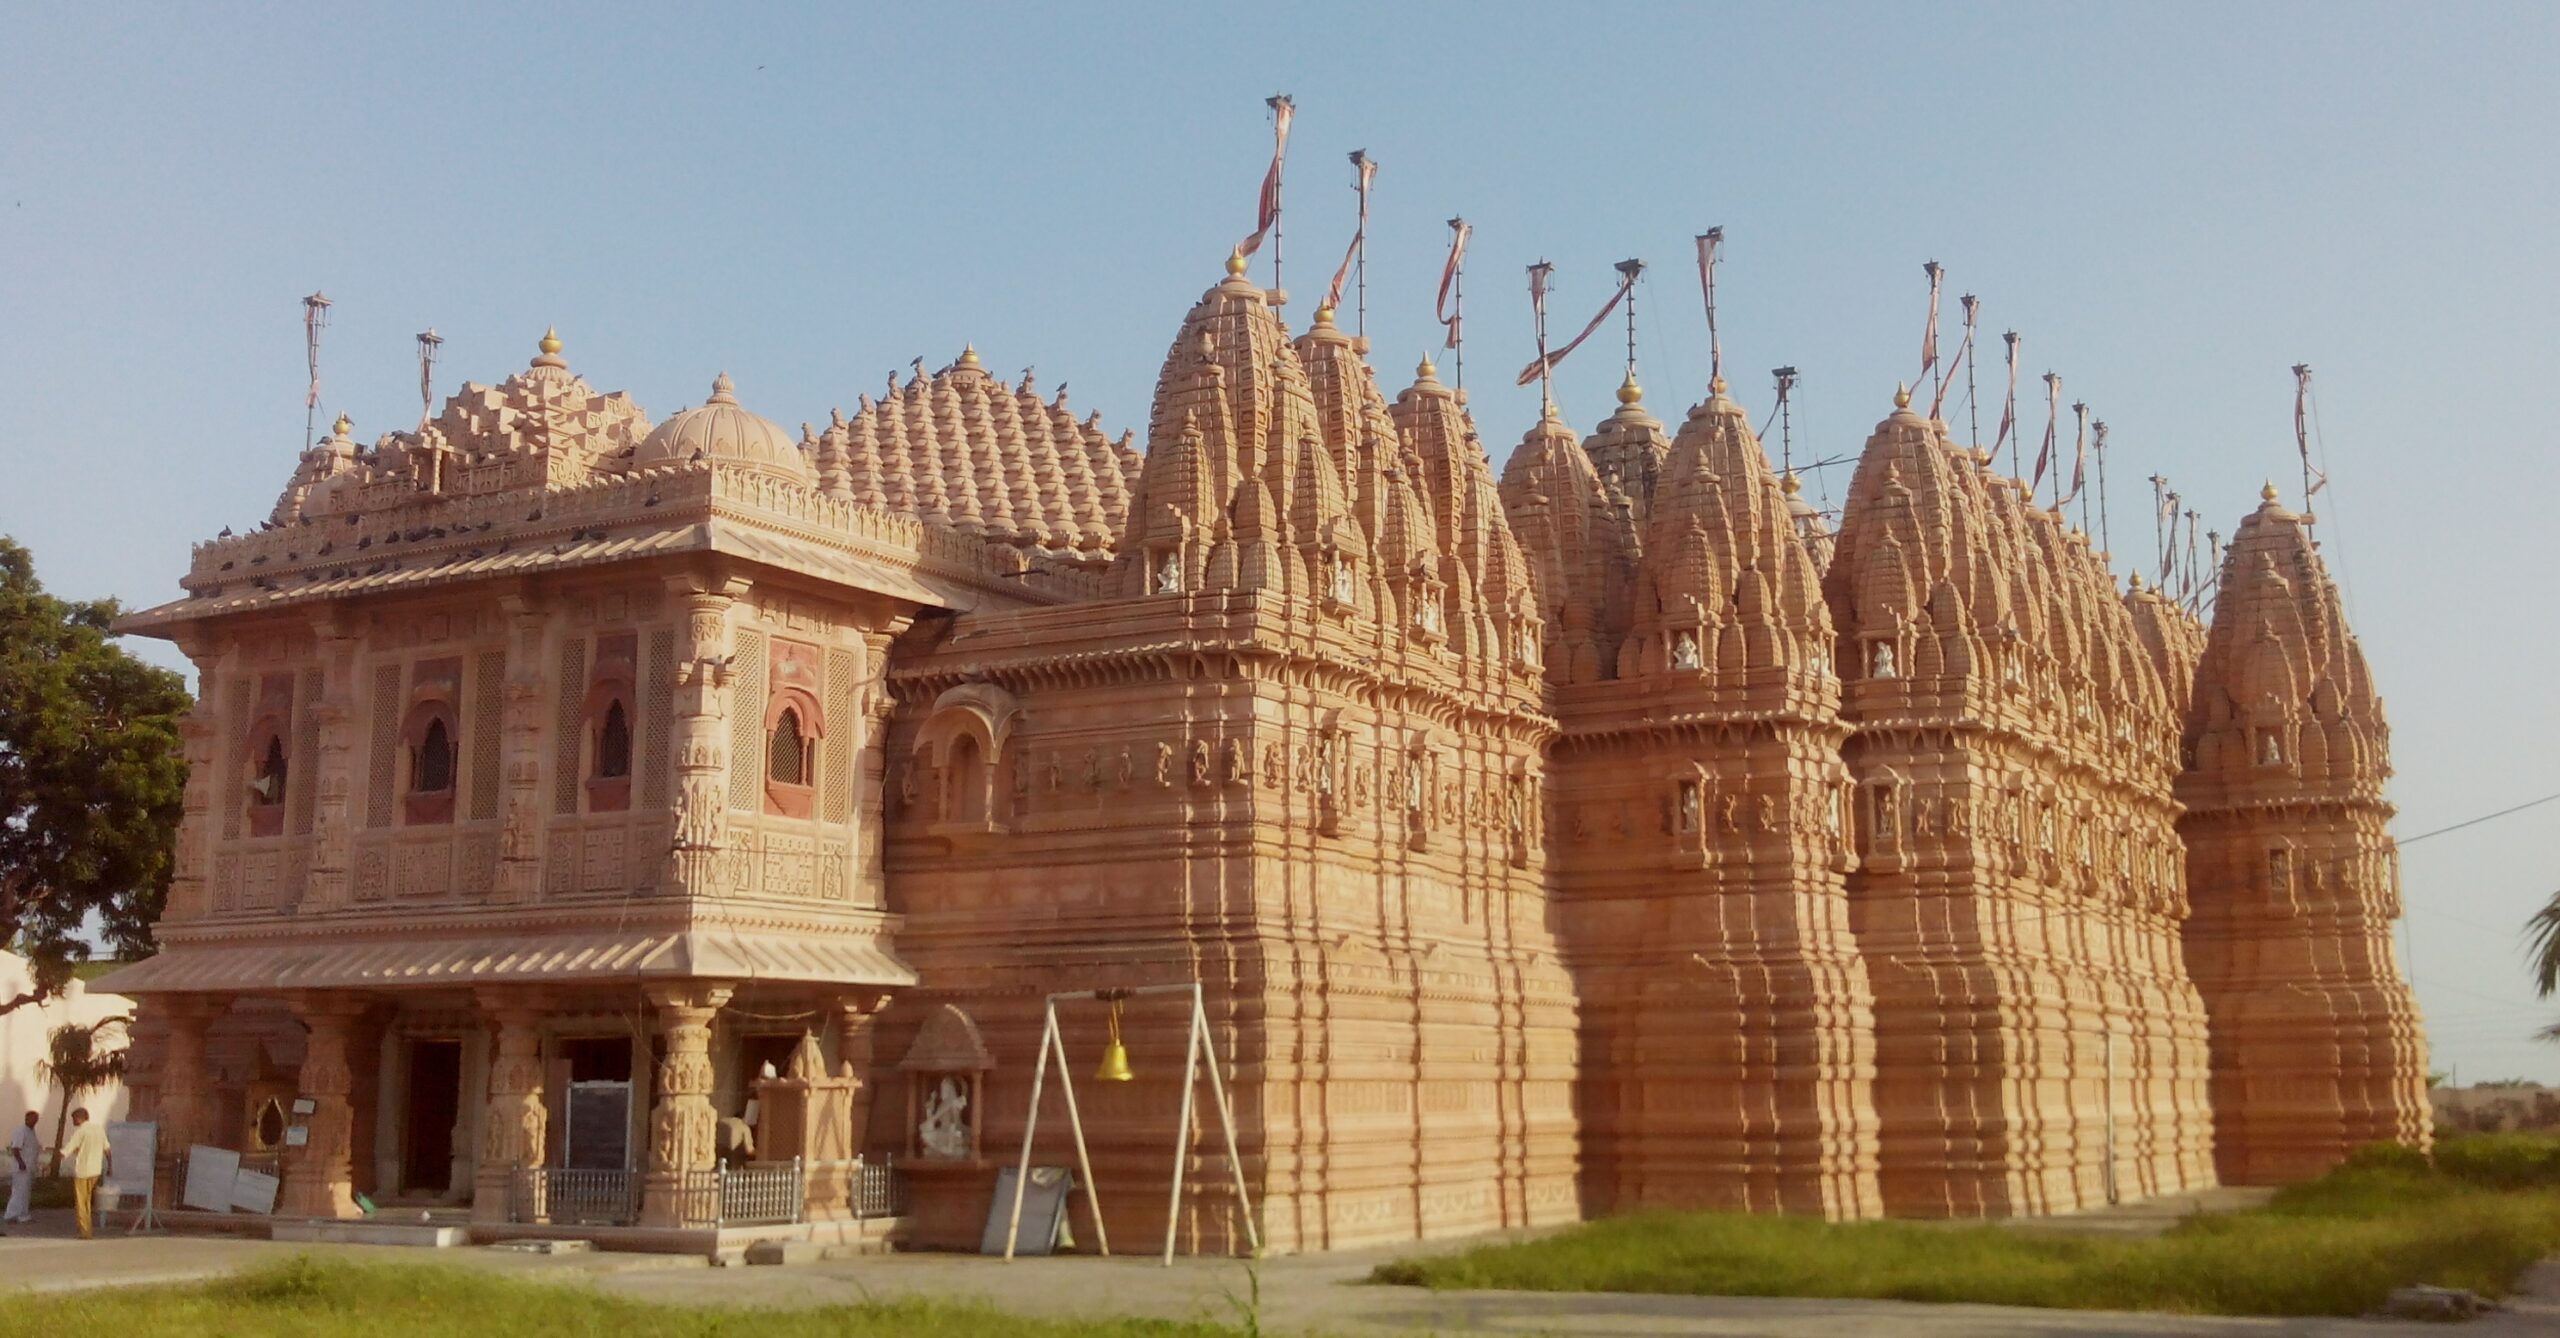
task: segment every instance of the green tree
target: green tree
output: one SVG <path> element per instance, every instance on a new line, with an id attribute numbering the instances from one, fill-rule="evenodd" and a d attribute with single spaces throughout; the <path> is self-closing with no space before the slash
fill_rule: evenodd
<path id="1" fill-rule="evenodd" d="M 151 951 L 150 926 L 166 897 L 185 775 L 177 722 L 191 702 L 180 675 L 138 660 L 118 646 L 108 629 L 118 611 L 114 601 L 68 601 L 47 594 L 36 578 L 33 559 L 24 546 L 0 536 L 0 940 L 31 960 L 34 986 L 0 1002 L 0 1014 L 45 1000 L 60 990 L 96 935 L 121 956 Z"/>
<path id="2" fill-rule="evenodd" d="M 64 1023 L 48 1034 L 48 1055 L 36 1065 L 38 1078 L 62 1088 L 63 1098 L 55 1125 L 53 1175 L 61 1175 L 61 1151 L 69 1112 L 83 1094 L 124 1077 L 128 1058 L 126 1049 L 102 1050 L 101 1039 L 106 1030 L 125 1026 L 131 1019 L 118 1015 L 85 1023 Z"/>

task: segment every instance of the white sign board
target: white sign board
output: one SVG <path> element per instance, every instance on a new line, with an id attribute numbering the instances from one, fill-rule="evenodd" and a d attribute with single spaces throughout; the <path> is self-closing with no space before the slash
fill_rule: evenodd
<path id="1" fill-rule="evenodd" d="M 239 1153 L 230 1150 L 198 1144 L 189 1148 L 181 1206 L 216 1212 L 231 1211 L 234 1183 L 239 1173 Z"/>
<path id="2" fill-rule="evenodd" d="M 263 1215 L 271 1215 L 274 1211 L 280 1183 L 276 1176 L 246 1169 L 237 1171 L 230 1194 L 230 1207 Z"/>
<path id="3" fill-rule="evenodd" d="M 113 1205 L 122 1195 L 149 1198 L 156 1150 L 156 1124 L 151 1122 L 110 1121 L 105 1125 L 111 1164 L 111 1175 L 98 1186 L 107 1203 Z"/>

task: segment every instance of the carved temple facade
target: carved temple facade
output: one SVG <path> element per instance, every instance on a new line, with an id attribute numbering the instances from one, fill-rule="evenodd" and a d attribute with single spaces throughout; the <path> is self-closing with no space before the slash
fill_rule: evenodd
<path id="1" fill-rule="evenodd" d="M 1262 1241 L 1296 1251 L 1544 1224 L 1648 1206 L 1927 1217 L 2041 1213 L 2213 1184 L 2302 1178 L 2374 1139 L 2425 1142 L 2424 1047 L 2388 933 L 2398 909 L 2382 709 L 2303 520 L 2268 498 L 2235 539 L 2211 629 L 2151 591 L 2122 592 L 2087 540 L 1902 400 L 1869 438 L 1835 533 L 1776 471 L 1721 383 L 1673 430 L 1650 415 L 1631 374 L 1616 413 L 1582 439 L 1550 408 L 1497 473 L 1459 393 L 1427 364 L 1394 396 L 1326 311 L 1295 336 L 1237 261 L 1184 317 L 1160 372 L 1143 450 L 963 357 L 796 437 L 740 406 L 730 383 L 661 423 L 573 374 L 552 337 L 529 369 L 365 446 L 344 422 L 303 456 L 267 527 L 197 546 L 183 597 L 123 624 L 178 643 L 201 674 L 176 876 L 153 956 L 99 985 L 140 998 L 134 1102 L 168 1149 L 206 1143 L 281 1156 L 285 1212 L 344 1215 L 355 1199 L 462 1206 L 491 1229 L 697 1228 L 735 1223 L 722 1170 L 795 1163 L 806 1218 L 876 1215 L 861 1168 L 898 1167 L 908 1240 L 971 1246 L 1023 1131 L 1047 994 L 1201 981 Z M 1135 1000 L 1118 1022 L 1136 1078 L 1077 1086 L 1098 1185 L 1075 1203 L 1125 1241 L 1163 1233 L 1189 1017 Z M 1244 1223 L 1211 1121 L 1184 1158 L 1183 1247 L 1236 1249 Z M 1091 1001 L 1060 1013 L 1072 1063 L 1099 1060 L 1107 1010 Z M 1071 1164 L 1053 1105 L 1035 1160 Z"/>

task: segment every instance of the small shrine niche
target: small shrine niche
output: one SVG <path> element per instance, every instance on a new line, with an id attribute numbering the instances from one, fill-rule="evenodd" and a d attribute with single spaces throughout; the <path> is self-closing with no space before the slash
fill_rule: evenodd
<path id="1" fill-rule="evenodd" d="M 974 1021 L 955 1005 L 943 1004 L 927 1018 L 898 1068 L 907 1078 L 908 1155 L 917 1163 L 974 1163 L 980 1161 L 984 1078 L 995 1067 Z"/>

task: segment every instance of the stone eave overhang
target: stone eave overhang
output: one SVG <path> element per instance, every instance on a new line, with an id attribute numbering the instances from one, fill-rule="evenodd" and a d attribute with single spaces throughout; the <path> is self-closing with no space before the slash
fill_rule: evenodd
<path id="1" fill-rule="evenodd" d="M 862 508 L 751 472 L 722 467 L 688 466 L 600 480 L 557 491 L 460 498 L 383 517 L 358 516 L 228 538 L 197 546 L 186 598 L 127 615 L 115 624 L 120 633 L 173 637 L 190 624 L 318 603 L 586 570 L 627 561 L 686 555 L 724 556 L 929 607 L 966 610 L 991 601 L 1013 606 L 1063 597 L 990 562 L 981 542 L 906 518 Z"/>

